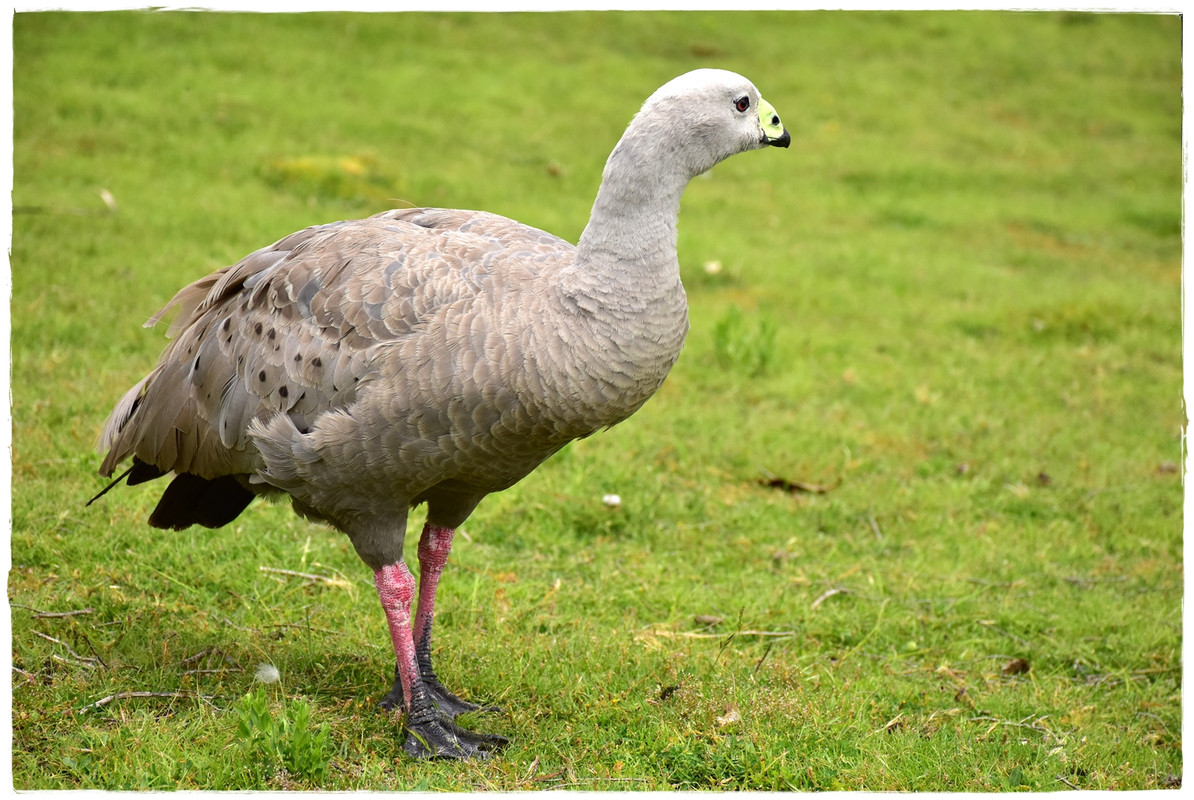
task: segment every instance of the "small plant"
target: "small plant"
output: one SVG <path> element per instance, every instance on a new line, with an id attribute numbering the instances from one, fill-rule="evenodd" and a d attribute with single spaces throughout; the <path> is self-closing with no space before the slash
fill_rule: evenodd
<path id="1" fill-rule="evenodd" d="M 326 724 L 320 725 L 318 730 L 313 730 L 310 720 L 310 705 L 304 700 L 293 700 L 282 715 L 276 717 L 271 714 L 265 688 L 259 687 L 239 701 L 235 707 L 238 716 L 237 735 L 254 785 L 259 785 L 274 775 L 281 766 L 293 777 L 320 781 L 326 776 L 329 759 L 329 733 Z"/>
<path id="2" fill-rule="evenodd" d="M 740 372 L 750 377 L 759 377 L 767 373 L 775 359 L 776 324 L 766 315 L 759 315 L 754 325 L 749 324 L 740 308 L 732 305 L 715 325 L 713 331 L 715 357 L 722 368 Z"/>

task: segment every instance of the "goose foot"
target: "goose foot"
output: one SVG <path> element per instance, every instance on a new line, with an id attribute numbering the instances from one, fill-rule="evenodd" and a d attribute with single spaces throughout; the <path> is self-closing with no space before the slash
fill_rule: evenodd
<path id="1" fill-rule="evenodd" d="M 476 711 L 487 712 L 503 712 L 500 706 L 484 706 L 461 699 L 441 684 L 433 673 L 429 676 L 423 676 L 423 684 L 434 703 L 443 714 L 452 719 L 460 715 Z M 387 712 L 404 708 L 404 696 L 400 679 L 396 676 L 392 689 L 379 702 L 379 706 Z"/>
<path id="2" fill-rule="evenodd" d="M 403 749 L 415 759 L 475 759 L 484 760 L 490 758 L 495 751 L 508 744 L 508 739 L 499 735 L 476 732 L 462 728 L 446 718 L 435 716 L 417 723 L 408 720 L 406 724 L 407 735 Z"/>

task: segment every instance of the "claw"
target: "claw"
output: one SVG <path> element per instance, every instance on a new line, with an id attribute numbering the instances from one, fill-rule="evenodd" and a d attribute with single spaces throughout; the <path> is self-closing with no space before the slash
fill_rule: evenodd
<path id="1" fill-rule="evenodd" d="M 449 720 L 436 717 L 413 725 L 408 719 L 406 729 L 408 733 L 404 746 L 407 753 L 417 759 L 439 758 L 470 759 L 489 759 L 495 751 L 509 743 L 506 738 L 498 735 L 475 732 L 459 727 Z"/>
<path id="2" fill-rule="evenodd" d="M 453 719 L 459 715 L 476 711 L 487 712 L 502 712 L 501 708 L 497 706 L 484 706 L 461 699 L 441 684 L 434 675 L 424 679 L 424 683 L 439 709 Z"/>
<path id="3" fill-rule="evenodd" d="M 474 712 L 504 712 L 500 706 L 484 706 L 461 699 L 441 684 L 433 673 L 423 676 L 424 687 L 439 710 L 452 719 L 463 714 Z M 404 708 L 404 698 L 400 679 L 396 676 L 392 689 L 379 702 L 379 707 L 388 712 Z"/>

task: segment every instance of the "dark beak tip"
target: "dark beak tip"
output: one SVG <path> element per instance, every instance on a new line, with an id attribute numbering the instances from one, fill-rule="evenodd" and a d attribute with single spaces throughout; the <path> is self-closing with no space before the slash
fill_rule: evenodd
<path id="1" fill-rule="evenodd" d="M 780 137 L 772 139 L 768 139 L 767 144 L 776 147 L 789 148 L 791 141 L 790 133 L 785 129 Z"/>

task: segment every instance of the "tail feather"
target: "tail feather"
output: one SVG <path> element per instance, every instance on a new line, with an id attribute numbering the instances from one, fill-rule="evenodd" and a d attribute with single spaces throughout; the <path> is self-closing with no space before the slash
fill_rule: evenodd
<path id="1" fill-rule="evenodd" d="M 245 509 L 256 495 L 231 474 L 209 479 L 188 473 L 178 473 L 165 490 L 149 520 L 150 525 L 160 528 L 181 530 L 196 524 L 211 528 L 218 528 L 231 522 Z M 167 472 L 134 456 L 133 464 L 113 480 L 87 503 L 88 507 L 126 479 L 128 485 L 132 486 L 161 477 Z"/>
<path id="2" fill-rule="evenodd" d="M 133 464 L 131 468 L 124 474 L 128 475 L 128 485 L 133 486 L 159 478 L 167 473 L 155 465 L 145 462 L 138 458 L 134 457 Z"/>
<path id="3" fill-rule="evenodd" d="M 89 506 L 101 498 L 127 477 L 127 484 L 131 486 L 146 482 L 160 477 L 166 473 L 157 467 L 134 457 L 133 464 L 113 480 L 102 490 L 87 502 L 85 506 Z"/>
<path id="4" fill-rule="evenodd" d="M 246 508 L 256 495 L 246 488 L 232 475 L 226 475 L 213 479 L 207 479 L 188 473 L 181 473 L 176 475 L 160 499 L 149 519 L 149 524 L 157 528 L 181 530 L 196 524 L 211 528 L 218 528 L 231 522 Z"/>
<path id="5" fill-rule="evenodd" d="M 100 475 L 109 476 L 114 472 L 116 465 L 127 457 L 131 448 L 125 446 L 117 447 L 118 440 L 132 416 L 141 402 L 146 385 L 155 373 L 151 373 L 129 389 L 117 404 L 105 423 L 96 446 L 98 452 L 107 454 L 100 469 Z"/>

